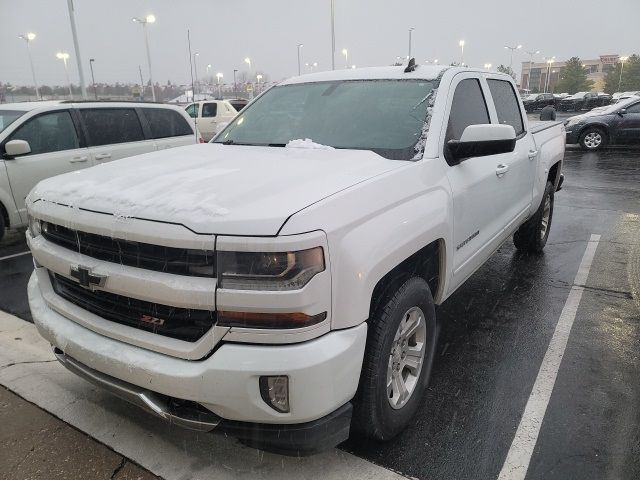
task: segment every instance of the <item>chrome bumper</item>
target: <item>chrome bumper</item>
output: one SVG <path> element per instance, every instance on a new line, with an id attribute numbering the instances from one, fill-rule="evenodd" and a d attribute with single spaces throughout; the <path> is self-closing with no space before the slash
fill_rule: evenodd
<path id="1" fill-rule="evenodd" d="M 210 431 L 217 427 L 221 420 L 219 416 L 209 412 L 205 412 L 189 405 L 198 405 L 188 401 L 187 405 L 174 406 L 170 404 L 171 398 L 162 395 L 139 387 L 94 370 L 67 355 L 55 346 L 53 352 L 59 362 L 71 372 L 104 389 L 124 400 L 140 407 L 152 414 L 161 418 L 170 423 L 189 429 L 204 432 Z"/>

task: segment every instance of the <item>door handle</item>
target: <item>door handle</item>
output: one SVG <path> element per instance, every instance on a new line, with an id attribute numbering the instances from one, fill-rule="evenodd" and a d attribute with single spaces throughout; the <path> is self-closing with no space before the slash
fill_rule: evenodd
<path id="1" fill-rule="evenodd" d="M 87 156 L 79 156 L 77 157 L 73 157 L 70 161 L 70 163 L 80 163 L 89 161 Z"/>
<path id="2" fill-rule="evenodd" d="M 98 160 L 108 159 L 111 158 L 111 154 L 109 153 L 103 153 L 99 154 L 96 154 L 95 157 Z"/>
<path id="3" fill-rule="evenodd" d="M 496 167 L 496 174 L 498 177 L 502 177 L 509 169 L 509 167 L 508 165 L 500 164 Z"/>
<path id="4" fill-rule="evenodd" d="M 538 155 L 539 151 L 540 150 L 529 150 L 528 155 L 529 159 L 532 160 Z"/>

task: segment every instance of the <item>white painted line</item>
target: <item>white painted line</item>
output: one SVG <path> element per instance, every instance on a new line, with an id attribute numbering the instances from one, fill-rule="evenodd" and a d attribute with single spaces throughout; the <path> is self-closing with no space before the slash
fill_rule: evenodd
<path id="1" fill-rule="evenodd" d="M 10 255 L 2 257 L 0 257 L 0 261 L 9 259 L 21 256 L 27 255 L 31 253 L 30 251 L 25 251 L 27 252 L 23 252 Z"/>
<path id="2" fill-rule="evenodd" d="M 401 475 L 336 448 L 315 456 L 301 458 L 280 456 L 245 447 L 236 440 L 219 435 L 194 432 L 170 425 L 111 395 L 74 375 L 56 362 L 48 342 L 39 336 L 34 325 L 0 311 L 0 384 L 29 401 L 99 441 L 157 475 L 167 480 L 275 480 L 290 479 L 357 480 L 406 480 Z"/>
<path id="3" fill-rule="evenodd" d="M 526 475 L 533 452 L 557 376 L 588 276 L 595 253 L 601 236 L 592 234 L 585 251 L 572 287 L 564 306 L 540 368 L 521 420 L 501 471 L 497 480 L 524 480 Z"/>

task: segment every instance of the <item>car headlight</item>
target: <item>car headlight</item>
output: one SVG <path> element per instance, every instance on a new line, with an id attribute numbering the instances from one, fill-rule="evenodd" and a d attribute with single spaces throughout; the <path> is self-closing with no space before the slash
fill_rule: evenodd
<path id="1" fill-rule="evenodd" d="M 39 219 L 35 218 L 29 214 L 28 215 L 28 229 L 32 237 L 34 238 L 40 235 L 42 231 L 42 223 Z"/>
<path id="2" fill-rule="evenodd" d="M 565 127 L 570 127 L 576 125 L 582 121 L 583 119 L 580 117 L 570 117 L 565 123 Z"/>
<path id="3" fill-rule="evenodd" d="M 239 290 L 281 291 L 301 289 L 317 274 L 325 270 L 324 254 L 321 246 L 305 250 L 288 252 L 241 252 L 219 251 L 217 255 L 218 279 L 220 288 Z"/>

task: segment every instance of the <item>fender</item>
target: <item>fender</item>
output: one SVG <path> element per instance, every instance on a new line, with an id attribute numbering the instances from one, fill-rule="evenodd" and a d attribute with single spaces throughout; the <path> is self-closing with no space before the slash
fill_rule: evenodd
<path id="1" fill-rule="evenodd" d="M 23 221 L 18 212 L 16 204 L 9 184 L 6 166 L 3 160 L 0 160 L 0 209 L 4 208 L 8 215 L 9 222 L 8 226 L 13 229 L 22 226 L 27 223 L 25 218 Z"/>
<path id="2" fill-rule="evenodd" d="M 332 311 L 339 314 L 332 316 L 332 329 L 350 328 L 368 320 L 372 295 L 376 285 L 386 274 L 413 254 L 434 241 L 444 239 L 446 256 L 453 255 L 445 245 L 452 234 L 452 202 L 442 160 L 437 158 L 407 163 L 406 167 L 395 170 L 352 187 L 307 208 L 291 217 L 281 230 L 281 234 L 293 234 L 308 231 L 312 225 L 322 226 L 328 237 L 332 284 Z M 449 276 L 445 267 L 440 273 L 439 292 L 436 304 L 441 302 Z M 452 265 L 451 259 L 446 257 L 445 264 Z"/>

